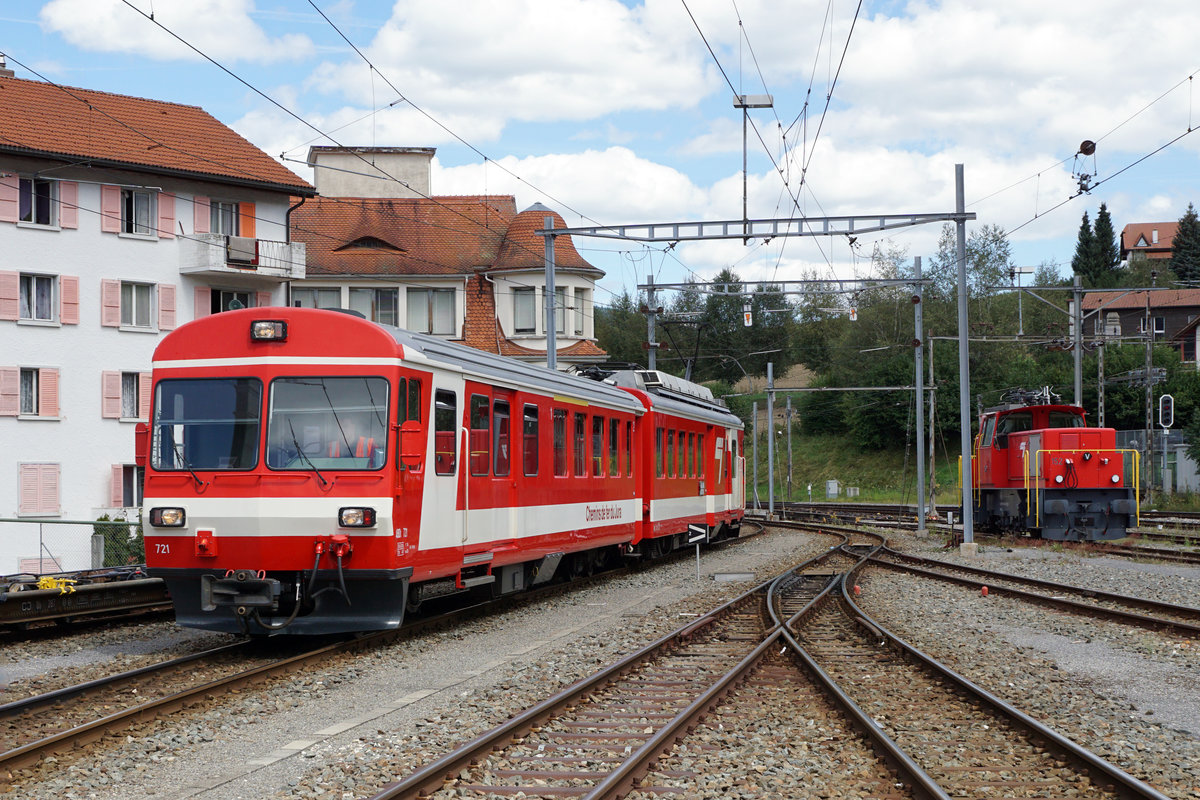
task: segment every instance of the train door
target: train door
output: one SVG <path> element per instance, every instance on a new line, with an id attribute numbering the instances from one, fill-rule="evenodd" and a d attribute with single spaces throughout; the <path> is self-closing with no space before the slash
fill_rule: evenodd
<path id="1" fill-rule="evenodd" d="M 740 451 L 740 442 L 737 430 L 730 431 L 731 451 L 732 482 L 731 489 L 732 494 L 730 508 L 736 510 L 740 510 L 745 506 L 744 485 L 744 466 L 745 460 L 744 455 Z"/>
<path id="2" fill-rule="evenodd" d="M 718 514 L 726 510 L 727 499 L 725 490 L 726 448 L 725 431 L 719 428 L 714 430 L 714 453 L 713 466 L 709 490 L 713 511 Z"/>
<path id="3" fill-rule="evenodd" d="M 465 519 L 460 502 L 458 476 L 460 465 L 460 450 L 459 433 L 462 426 L 463 404 L 463 384 L 443 381 L 434 381 L 426 407 L 430 409 L 431 426 L 429 430 L 428 451 L 432 453 L 432 470 L 427 466 L 423 496 L 425 512 L 421 529 L 421 549 L 459 546 L 466 534 Z"/>
<path id="4" fill-rule="evenodd" d="M 513 391 L 496 387 L 493 392 L 493 464 L 492 485 L 489 508 L 494 512 L 487 517 L 492 521 L 491 538 L 513 538 L 518 530 L 516 486 L 521 463 L 519 458 L 514 457 L 514 444 L 520 443 L 521 408 Z"/>
<path id="5" fill-rule="evenodd" d="M 397 429 L 395 503 L 394 514 L 397 558 L 407 558 L 416 548 L 418 531 L 422 522 L 422 486 L 428 461 L 423 443 L 427 441 L 426 430 L 429 420 L 423 401 L 428 396 L 429 376 L 413 373 L 401 375 L 397 384 L 395 425 Z"/>

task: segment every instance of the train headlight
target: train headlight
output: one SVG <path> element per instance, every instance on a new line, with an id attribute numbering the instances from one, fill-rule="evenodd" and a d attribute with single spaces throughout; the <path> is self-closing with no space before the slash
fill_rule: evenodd
<path id="1" fill-rule="evenodd" d="M 251 323 L 251 339 L 257 341 L 283 341 L 287 339 L 287 322 L 280 320 L 256 320 Z"/>
<path id="2" fill-rule="evenodd" d="M 1064 481 L 1064 476 L 1062 475 L 1056 475 L 1054 479 L 1055 483 L 1058 484 L 1062 484 Z"/>
<path id="3" fill-rule="evenodd" d="M 1119 483 L 1120 479 L 1119 475 L 1115 474 L 1111 476 L 1111 481 L 1114 485 L 1115 484 Z"/>
<path id="4" fill-rule="evenodd" d="M 344 507 L 339 510 L 339 525 L 342 527 L 373 527 L 376 523 L 376 513 L 373 508 L 365 507 Z"/>
<path id="5" fill-rule="evenodd" d="M 181 527 L 185 525 L 186 515 L 183 508 L 171 507 L 155 507 L 150 509 L 149 516 L 150 524 L 155 527 Z"/>

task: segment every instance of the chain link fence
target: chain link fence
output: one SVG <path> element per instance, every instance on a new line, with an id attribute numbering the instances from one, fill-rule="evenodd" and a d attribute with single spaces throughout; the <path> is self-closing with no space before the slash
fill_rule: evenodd
<path id="1" fill-rule="evenodd" d="M 12 518 L 0 518 L 0 575 L 26 574 L 36 576 L 83 570 L 145 564 L 145 557 L 141 521 L 128 521 L 104 517 L 91 521 Z"/>

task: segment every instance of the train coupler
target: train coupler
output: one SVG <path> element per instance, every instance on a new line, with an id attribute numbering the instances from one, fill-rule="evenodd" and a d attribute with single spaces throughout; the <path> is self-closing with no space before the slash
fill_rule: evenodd
<path id="1" fill-rule="evenodd" d="M 229 570 L 223 578 L 215 575 L 202 575 L 200 582 L 200 603 L 202 611 L 213 611 L 219 608 L 234 608 L 240 615 L 244 616 L 254 609 L 277 609 L 282 586 L 278 580 L 265 577 L 265 572 L 252 570 Z"/>

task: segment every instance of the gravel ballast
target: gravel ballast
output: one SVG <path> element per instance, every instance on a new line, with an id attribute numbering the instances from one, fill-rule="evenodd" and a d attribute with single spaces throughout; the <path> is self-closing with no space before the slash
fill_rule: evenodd
<path id="1" fill-rule="evenodd" d="M 339 798 L 364 797 L 442 750 L 500 722 L 557 686 L 565 685 L 687 621 L 693 615 L 830 546 L 829 538 L 773 532 L 703 556 L 699 581 L 694 558 L 687 557 L 557 597 L 414 638 L 385 649 L 333 661 L 329 668 L 296 676 L 166 721 L 150 723 L 91 747 L 83 757 L 65 756 L 16 778 L 13 795 L 29 798 Z M 1200 733 L 1194 687 L 1200 686 L 1196 643 L 1039 609 L 877 569 L 864 579 L 863 607 L 904 638 L 942 658 L 973 679 L 1173 797 L 1200 798 Z M 1044 549 L 1011 553 L 987 548 L 973 564 L 1175 602 L 1200 595 L 1200 570 L 1058 554 Z M 23 645 L 20 670 L 39 664 L 37 643 Z M 930 542 L 900 535 L 900 546 L 931 555 Z M 755 581 L 717 582 L 715 574 L 754 571 Z M 794 747 L 785 751 L 799 760 L 808 748 Z"/>

